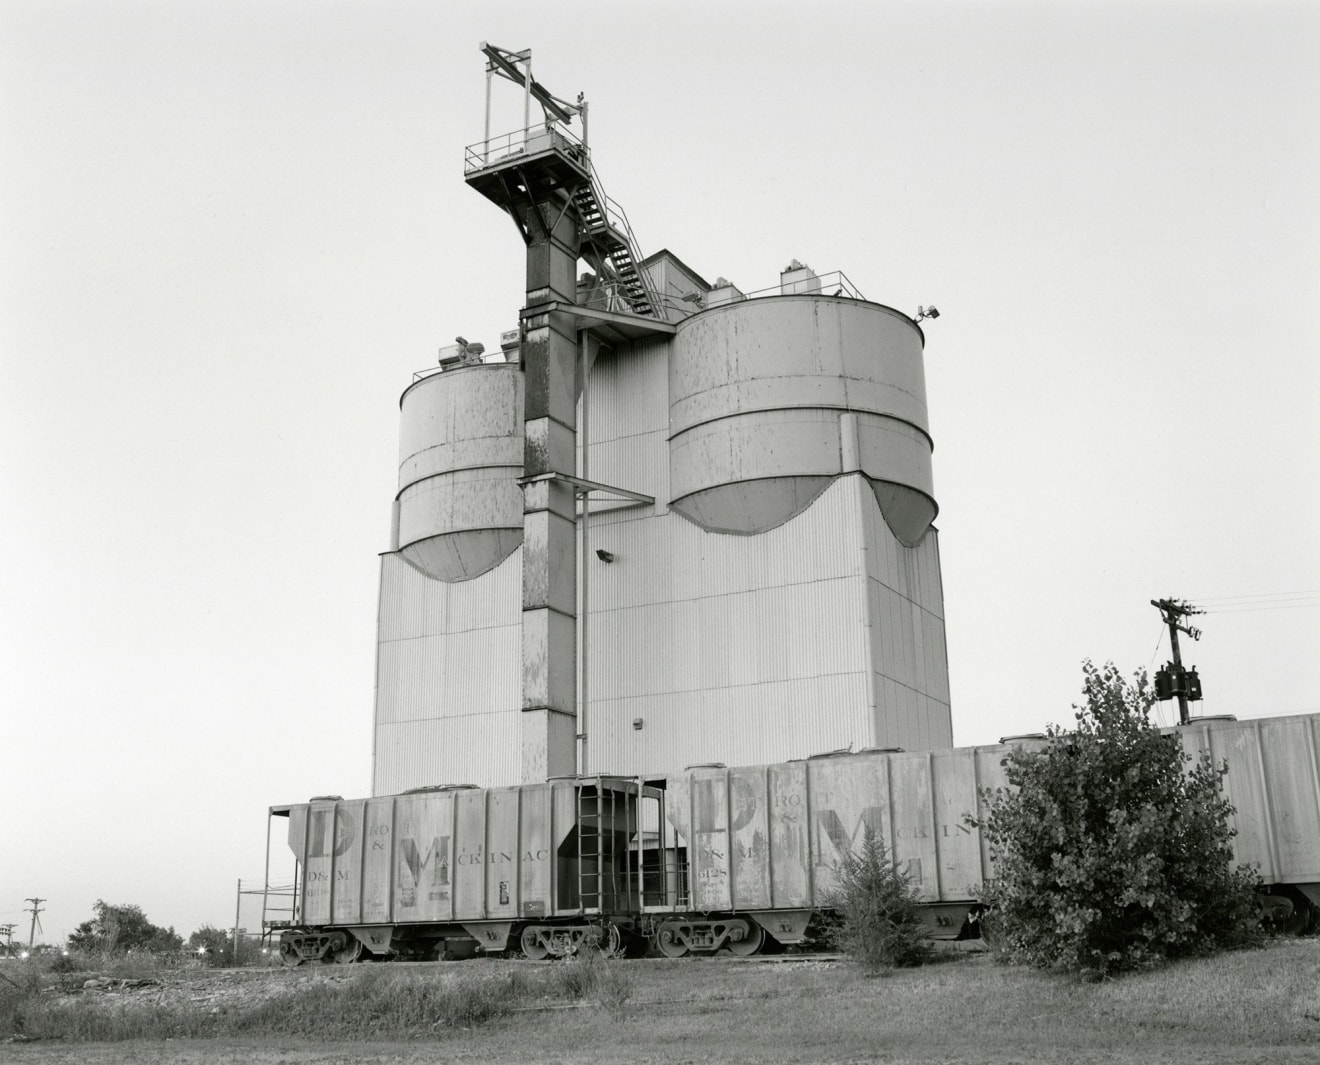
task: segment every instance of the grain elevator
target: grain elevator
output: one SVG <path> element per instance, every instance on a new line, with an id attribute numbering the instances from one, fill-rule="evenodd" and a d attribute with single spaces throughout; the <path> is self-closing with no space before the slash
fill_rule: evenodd
<path id="1" fill-rule="evenodd" d="M 578 773 L 651 774 L 707 762 L 743 764 L 788 760 L 843 747 L 937 748 L 952 745 L 942 594 L 920 325 L 906 314 L 863 298 L 843 274 L 819 274 L 794 259 L 769 290 L 742 290 L 722 277 L 711 283 L 666 249 L 642 258 L 621 209 L 604 194 L 586 142 L 587 104 L 555 98 L 532 78 L 530 55 L 487 46 L 487 135 L 466 151 L 465 181 L 517 225 L 526 257 L 526 303 L 496 352 L 462 339 L 405 389 L 401 401 L 399 485 L 389 551 L 381 556 L 372 793 L 443 783 L 498 785 Z M 507 81 L 523 94 L 523 128 L 491 137 L 489 93 Z"/>

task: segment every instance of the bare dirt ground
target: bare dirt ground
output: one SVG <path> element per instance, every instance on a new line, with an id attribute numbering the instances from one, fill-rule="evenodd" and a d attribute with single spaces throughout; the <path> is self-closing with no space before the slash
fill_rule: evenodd
<path id="1" fill-rule="evenodd" d="M 337 983 L 352 979 L 370 967 L 324 966 L 306 966 L 291 970 L 271 967 L 243 969 L 190 969 L 161 971 L 144 977 L 121 979 L 87 974 L 74 980 L 62 979 L 62 985 L 77 985 L 67 990 L 69 994 L 103 999 L 108 1007 L 118 1003 L 149 1003 L 161 1006 L 181 1006 L 211 1012 L 239 1009 L 269 998 L 290 994 L 315 983 Z"/>

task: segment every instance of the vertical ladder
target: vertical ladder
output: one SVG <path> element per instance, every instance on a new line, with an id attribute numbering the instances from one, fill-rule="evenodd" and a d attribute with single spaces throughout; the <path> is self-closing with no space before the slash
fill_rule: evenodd
<path id="1" fill-rule="evenodd" d="M 606 881 L 605 877 L 606 837 L 605 830 L 613 825 L 613 792 L 604 790 L 599 779 L 594 786 L 583 785 L 578 788 L 578 806 L 577 815 L 579 872 L 579 901 L 584 910 L 603 909 Z"/>

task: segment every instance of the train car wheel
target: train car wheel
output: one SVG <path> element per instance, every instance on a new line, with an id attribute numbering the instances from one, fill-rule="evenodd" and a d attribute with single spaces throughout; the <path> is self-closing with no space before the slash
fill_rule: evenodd
<path id="1" fill-rule="evenodd" d="M 328 959 L 337 964 L 350 964 L 360 960 L 364 950 L 362 943 L 354 936 L 350 936 L 347 943 L 333 952 Z"/>
<path id="2" fill-rule="evenodd" d="M 689 952 L 689 948 L 673 927 L 663 925 L 656 931 L 655 940 L 657 949 L 666 957 L 673 958 L 680 958 L 686 956 Z"/>
<path id="3" fill-rule="evenodd" d="M 763 928 L 756 922 L 749 919 L 744 922 L 748 927 L 748 932 L 741 940 L 730 939 L 727 943 L 727 949 L 734 955 L 744 957 L 754 955 L 760 952 L 765 944 L 766 936 Z"/>
<path id="4" fill-rule="evenodd" d="M 1262 915 L 1274 932 L 1285 936 L 1298 936 L 1306 934 L 1312 924 L 1314 910 L 1305 895 L 1288 886 L 1277 887 L 1269 894 L 1261 897 Z"/>
<path id="5" fill-rule="evenodd" d="M 618 926 L 612 923 L 607 923 L 604 928 L 603 932 L 597 943 L 598 950 L 604 957 L 611 958 L 619 956 L 623 954 L 624 941 L 622 932 Z"/>
<path id="6" fill-rule="evenodd" d="M 520 938 L 520 947 L 524 956 L 530 960 L 538 961 L 543 960 L 549 955 L 549 950 L 541 940 L 538 927 L 526 927 L 522 932 Z"/>
<path id="7" fill-rule="evenodd" d="M 289 968 L 294 968 L 302 965 L 304 960 L 291 943 L 281 943 L 279 950 L 279 956 L 282 965 Z"/>

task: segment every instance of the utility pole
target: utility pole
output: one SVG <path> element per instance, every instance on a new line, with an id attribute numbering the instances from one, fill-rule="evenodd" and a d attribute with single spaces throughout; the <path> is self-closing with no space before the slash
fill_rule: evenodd
<path id="1" fill-rule="evenodd" d="M 1179 704 L 1179 724 L 1189 723 L 1189 701 L 1199 701 L 1203 695 L 1198 674 L 1194 667 L 1189 671 L 1183 669 L 1178 637 L 1180 631 L 1196 641 L 1201 634 L 1200 630 L 1182 622 L 1181 618 L 1205 612 L 1184 600 L 1165 599 L 1150 601 L 1160 611 L 1164 622 L 1169 629 L 1173 660 L 1156 673 L 1155 687 L 1157 699 L 1163 701 L 1176 697 Z"/>
<path id="2" fill-rule="evenodd" d="M 239 963 L 239 937 L 240 931 L 239 927 L 241 911 L 242 881 L 240 877 L 237 882 L 236 908 L 233 935 L 233 950 L 232 965 L 236 967 Z"/>
<path id="3" fill-rule="evenodd" d="M 48 899 L 38 898 L 26 898 L 25 901 L 32 903 L 31 907 L 26 909 L 25 912 L 32 912 L 32 918 L 28 949 L 31 951 L 34 943 L 36 931 L 40 927 L 39 915 L 42 910 L 40 904 Z"/>
<path id="4" fill-rule="evenodd" d="M 12 923 L 0 924 L 0 934 L 5 935 L 5 950 L 8 955 L 13 956 L 12 939 L 13 930 L 16 926 Z"/>

